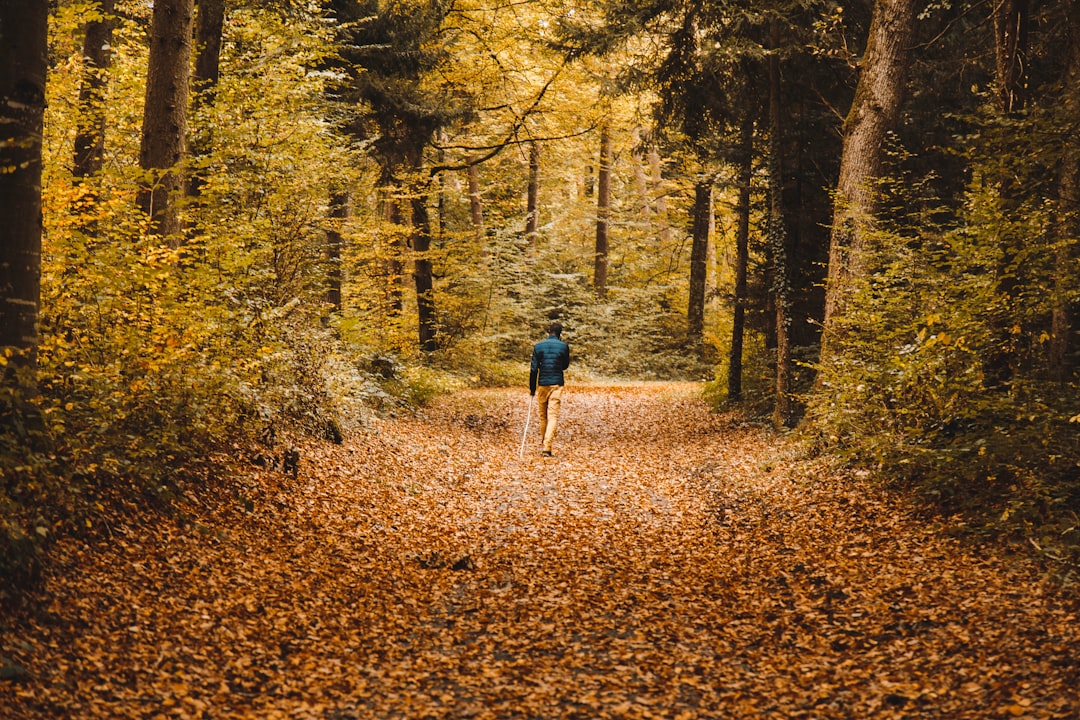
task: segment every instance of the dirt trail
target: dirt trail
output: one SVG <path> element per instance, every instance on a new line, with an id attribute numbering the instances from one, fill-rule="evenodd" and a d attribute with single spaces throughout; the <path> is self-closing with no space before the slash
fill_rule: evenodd
<path id="1" fill-rule="evenodd" d="M 522 391 L 476 391 L 450 398 L 416 418 L 383 422 L 340 447 L 307 447 L 297 482 L 272 473 L 249 475 L 218 495 L 193 495 L 178 523 L 127 521 L 92 546 L 70 541 L 61 550 L 47 611 L 33 620 L 0 627 L 0 652 L 31 670 L 27 683 L 0 683 L 0 718 L 156 717 L 253 718 L 908 718 L 1080 718 L 1080 634 L 1076 598 L 1057 593 L 1028 570 L 937 535 L 874 489 L 796 458 L 791 448 L 768 433 L 707 412 L 691 384 L 568 389 L 553 459 L 541 459 L 535 435 L 524 460 L 517 457 L 526 396 Z"/>

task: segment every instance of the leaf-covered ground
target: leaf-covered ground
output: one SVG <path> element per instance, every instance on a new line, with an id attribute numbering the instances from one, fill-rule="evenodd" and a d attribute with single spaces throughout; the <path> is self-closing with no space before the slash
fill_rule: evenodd
<path id="1" fill-rule="evenodd" d="M 524 459 L 517 456 L 527 396 L 519 390 L 467 392 L 430 408 L 422 417 L 380 422 L 342 446 L 305 446 L 298 481 L 270 471 L 247 472 L 224 492 L 192 494 L 172 519 L 131 516 L 104 529 L 95 542 L 69 541 L 57 549 L 44 610 L 0 624 L 0 655 L 15 681 L 0 681 L 0 716 L 7 718 L 943 718 L 1080 718 L 1080 610 L 1074 597 L 1052 589 L 1030 568 L 940 536 L 882 492 L 797 458 L 785 442 L 727 416 L 710 415 L 691 385 L 667 385 L 567 388 L 555 458 L 540 459 L 535 436 Z"/>

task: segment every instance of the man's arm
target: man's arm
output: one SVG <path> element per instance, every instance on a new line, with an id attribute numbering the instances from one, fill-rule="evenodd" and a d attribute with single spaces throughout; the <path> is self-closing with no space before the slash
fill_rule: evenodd
<path id="1" fill-rule="evenodd" d="M 531 360 L 529 385 L 530 387 L 530 395 L 535 395 L 539 366 L 539 360 L 535 348 L 534 349 Z"/>

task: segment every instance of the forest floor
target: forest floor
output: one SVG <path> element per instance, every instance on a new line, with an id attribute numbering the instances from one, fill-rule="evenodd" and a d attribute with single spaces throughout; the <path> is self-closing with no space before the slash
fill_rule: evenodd
<path id="1" fill-rule="evenodd" d="M 521 390 L 472 391 L 447 398 L 415 417 L 378 421 L 340 446 L 305 444 L 298 479 L 241 465 L 223 489 L 190 491 L 169 517 L 131 511 L 89 539 L 69 539 L 56 546 L 40 608 L 0 620 L 0 652 L 9 680 L 0 680 L 2 718 L 869 718 L 1080 718 L 1080 606 L 1075 595 L 1052 586 L 1031 564 L 948 537 L 894 497 L 849 474 L 803 457 L 785 440 L 727 414 L 710 414 L 693 384 L 568 387 L 553 459 L 540 457 L 536 435 L 518 458 L 527 397 Z"/>

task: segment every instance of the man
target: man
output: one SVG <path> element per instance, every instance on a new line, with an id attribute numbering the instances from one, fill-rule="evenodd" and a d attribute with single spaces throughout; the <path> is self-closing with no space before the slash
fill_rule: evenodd
<path id="1" fill-rule="evenodd" d="M 536 396 L 539 389 L 538 401 L 540 420 L 540 429 L 543 440 L 542 455 L 546 457 L 552 456 L 551 448 L 556 429 L 561 400 L 561 394 L 564 384 L 564 371 L 570 364 L 569 346 L 561 340 L 562 326 L 557 322 L 553 322 L 548 329 L 549 336 L 535 345 L 532 353 L 530 377 L 530 396 Z"/>

